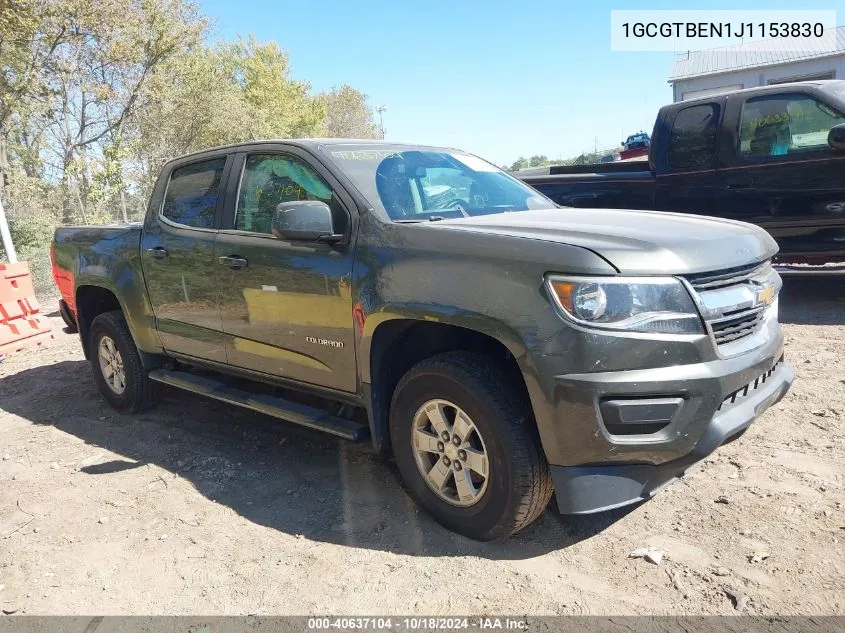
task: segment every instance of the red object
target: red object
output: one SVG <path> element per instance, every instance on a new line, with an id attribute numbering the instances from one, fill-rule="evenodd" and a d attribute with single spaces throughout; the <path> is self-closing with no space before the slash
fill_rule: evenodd
<path id="1" fill-rule="evenodd" d="M 365 325 L 366 317 L 362 306 L 360 303 L 356 303 L 353 308 L 353 320 L 357 325 L 359 330 L 359 334 L 363 335 Z"/>
<path id="2" fill-rule="evenodd" d="M 620 160 L 625 160 L 642 156 L 647 156 L 649 153 L 649 147 L 643 147 L 627 150 L 623 149 L 620 153 Z"/>
<path id="3" fill-rule="evenodd" d="M 74 291 L 74 281 L 72 272 L 63 269 L 57 266 L 55 259 L 54 243 L 51 243 L 50 252 L 52 272 L 55 283 L 63 299 L 76 318 L 76 311 Z"/>
<path id="4" fill-rule="evenodd" d="M 14 264 L 0 264 L 0 353 L 8 353 L 35 345 L 39 345 L 53 339 L 50 327 L 44 322 L 40 313 L 40 306 L 35 297 L 30 271 L 27 261 Z"/>

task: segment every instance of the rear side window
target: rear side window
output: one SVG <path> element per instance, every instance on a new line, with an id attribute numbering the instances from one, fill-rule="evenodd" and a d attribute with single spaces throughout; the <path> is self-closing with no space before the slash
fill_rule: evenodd
<path id="1" fill-rule="evenodd" d="M 712 167 L 716 149 L 716 138 L 719 115 L 719 106 L 715 104 L 703 104 L 682 109 L 677 113 L 670 135 L 668 155 L 668 162 L 671 167 L 680 169 L 689 168 L 705 168 Z"/>
<path id="2" fill-rule="evenodd" d="M 174 223 L 197 228 L 213 228 L 214 224 L 219 190 L 226 158 L 222 157 L 217 159 L 191 164 L 175 169 L 170 176 L 162 211 L 163 216 Z"/>

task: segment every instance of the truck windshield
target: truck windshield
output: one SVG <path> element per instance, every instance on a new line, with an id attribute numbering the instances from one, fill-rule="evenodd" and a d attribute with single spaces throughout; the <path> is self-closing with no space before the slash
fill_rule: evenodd
<path id="1" fill-rule="evenodd" d="M 456 151 L 406 146 L 379 145 L 371 146 L 332 145 L 323 147 L 322 151 L 330 157 L 370 202 L 381 207 L 393 221 L 422 221 L 534 209 L 555 208 L 555 203 L 491 164 L 474 156 Z"/>

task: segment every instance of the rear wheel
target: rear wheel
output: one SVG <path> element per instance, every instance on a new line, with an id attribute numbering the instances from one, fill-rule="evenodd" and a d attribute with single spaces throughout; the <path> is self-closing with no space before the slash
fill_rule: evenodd
<path id="1" fill-rule="evenodd" d="M 121 412 L 136 412 L 145 408 L 152 402 L 154 394 L 154 384 L 149 379 L 122 313 L 118 310 L 97 315 L 91 325 L 89 339 L 89 356 L 96 383 L 101 393 L 111 406 Z"/>
<path id="2" fill-rule="evenodd" d="M 531 523 L 544 511 L 551 497 L 552 485 L 548 466 L 534 433 L 532 412 L 525 399 L 486 356 L 464 352 L 450 352 L 422 361 L 406 373 L 395 390 L 390 413 L 391 440 L 398 467 L 411 495 L 445 527 L 471 538 L 489 540 L 509 536 Z"/>

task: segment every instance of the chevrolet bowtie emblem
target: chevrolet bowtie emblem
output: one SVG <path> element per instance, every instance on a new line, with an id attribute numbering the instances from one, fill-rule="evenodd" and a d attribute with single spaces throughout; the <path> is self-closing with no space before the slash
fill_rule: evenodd
<path id="1" fill-rule="evenodd" d="M 762 305 L 768 305 L 773 302 L 776 294 L 776 290 L 774 285 L 765 285 L 757 289 L 756 294 L 756 303 Z"/>

